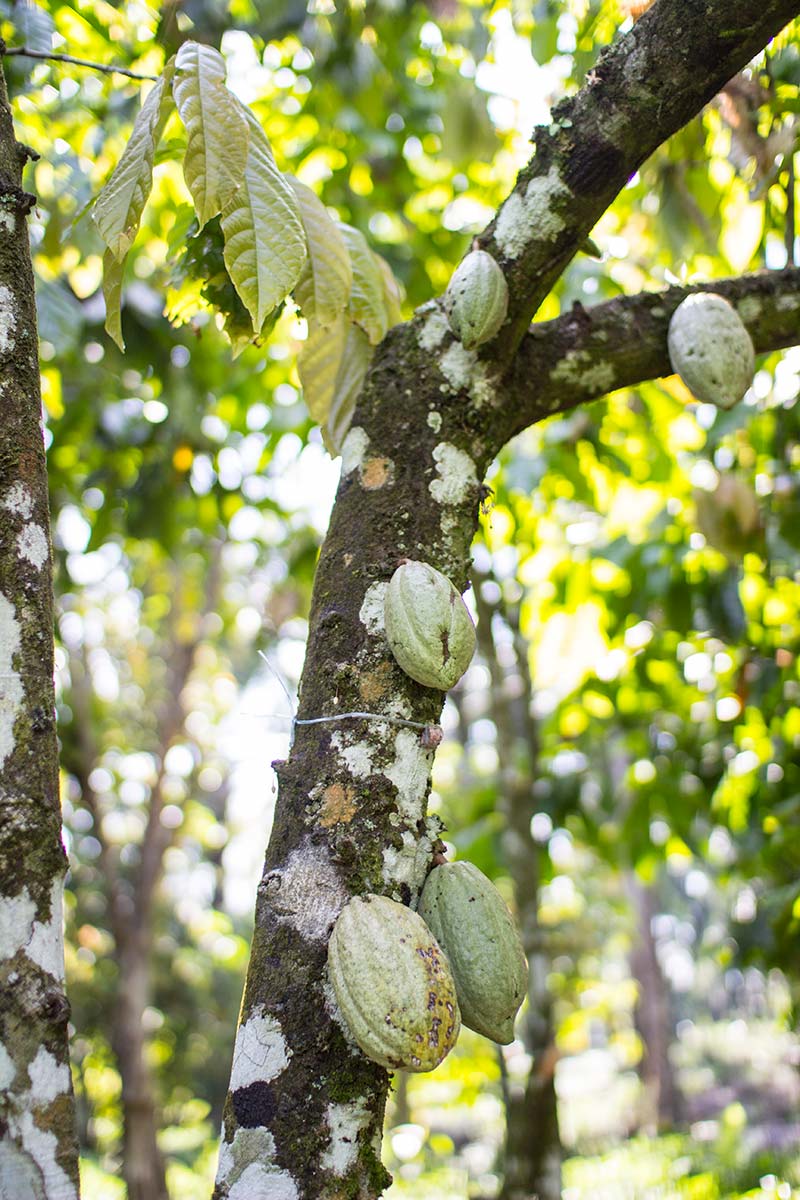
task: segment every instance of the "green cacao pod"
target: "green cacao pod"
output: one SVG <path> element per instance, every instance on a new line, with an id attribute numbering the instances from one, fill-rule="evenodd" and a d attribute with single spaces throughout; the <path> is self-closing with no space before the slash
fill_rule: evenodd
<path id="1" fill-rule="evenodd" d="M 755 363 L 753 345 L 748 332 L 737 312 L 722 296 L 714 293 L 696 293 L 686 298 L 676 309 L 671 319 L 668 332 L 668 350 L 672 367 L 697 399 L 725 409 L 732 407 L 742 399 L 752 381 Z"/>
<path id="2" fill-rule="evenodd" d="M 473 621 L 459 593 L 449 579 L 426 562 L 408 561 L 397 568 L 387 588 L 384 605 L 385 630 L 391 651 L 402 670 L 413 679 L 427 686 L 446 691 L 453 687 L 469 666 L 475 650 L 476 638 Z"/>
<path id="3" fill-rule="evenodd" d="M 453 332 L 466 349 L 472 349 L 488 341 L 496 335 L 506 318 L 508 303 L 508 288 L 502 271 L 493 257 L 483 250 L 475 250 L 466 255 L 455 271 L 446 290 L 444 301 L 448 321 Z"/>
<path id="4" fill-rule="evenodd" d="M 429 927 L 447 955 L 454 977 L 463 1024 L 501 1044 L 513 1041 L 515 1016 L 526 994 L 527 982 L 527 963 L 512 916 L 496 888 L 480 870 L 469 862 L 457 861 L 436 866 L 428 876 L 419 902 L 419 913 Z"/>
<path id="5" fill-rule="evenodd" d="M 453 977 L 446 957 L 423 920 L 408 907 L 382 896 L 370 894 L 350 900 L 334 923 L 328 951 L 329 974 L 340 1009 L 357 1044 L 370 1059 L 391 1070 L 420 1072 L 433 1070 L 455 1045 L 460 1029 L 460 1015 Z"/>
<path id="6" fill-rule="evenodd" d="M 697 489 L 694 493 L 698 526 L 708 544 L 720 551 L 733 563 L 740 563 L 747 552 L 763 553 L 764 531 L 762 521 L 761 507 L 757 496 L 751 485 L 744 477 L 730 474 L 722 474 L 714 491 L 710 492 Z"/>

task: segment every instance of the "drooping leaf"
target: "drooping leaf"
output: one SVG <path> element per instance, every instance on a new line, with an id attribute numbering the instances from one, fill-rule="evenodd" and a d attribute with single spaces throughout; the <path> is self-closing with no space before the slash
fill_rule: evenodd
<path id="1" fill-rule="evenodd" d="M 357 326 L 350 324 L 334 387 L 334 392 L 327 420 L 322 427 L 323 441 L 332 457 L 341 453 L 343 443 L 351 422 L 355 406 L 366 376 L 374 351 L 366 334 Z"/>
<path id="2" fill-rule="evenodd" d="M 236 101 L 249 127 L 249 149 L 242 184 L 223 207 L 221 223 L 225 239 L 225 264 L 232 280 L 253 321 L 254 332 L 260 331 L 268 315 L 295 285 L 306 257 L 306 240 L 295 193 L 276 166 L 268 140 L 252 111 Z"/>
<path id="3" fill-rule="evenodd" d="M 52 49 L 52 35 L 55 27 L 52 15 L 39 5 L 29 0 L 25 3 L 15 5 L 13 9 L 13 21 L 21 43 L 29 49 L 42 53 L 49 53 Z"/>
<path id="4" fill-rule="evenodd" d="M 94 209 L 93 218 L 104 241 L 117 262 L 122 262 L 135 239 L 142 213 L 151 189 L 154 155 L 173 105 L 170 83 L 174 72 L 174 60 L 170 59 L 158 80 L 149 93 L 134 123 L 130 138 L 118 165 L 98 196 Z"/>
<path id="5" fill-rule="evenodd" d="M 221 211 L 241 185 L 248 156 L 249 130 L 243 107 L 225 85 L 225 64 L 221 55 L 210 47 L 193 42 L 185 42 L 176 55 L 176 71 L 173 88 L 175 102 L 187 133 L 187 144 L 183 167 L 186 182 L 194 200 L 200 227 Z"/>
<path id="6" fill-rule="evenodd" d="M 403 298 L 403 291 L 388 262 L 380 254 L 372 252 L 381 272 L 383 284 L 383 296 L 389 328 L 398 323 L 402 320 L 401 306 Z"/>
<path id="7" fill-rule="evenodd" d="M 386 333 L 389 323 L 384 300 L 384 278 L 375 256 L 360 231 L 342 222 L 339 227 L 344 237 L 351 259 L 353 274 L 353 284 L 350 299 L 350 316 L 364 331 L 372 344 L 378 344 Z"/>
<path id="8" fill-rule="evenodd" d="M 303 388 L 306 405 L 312 418 L 321 425 L 327 420 L 334 397 L 338 373 L 347 342 L 348 332 L 351 323 L 345 313 L 341 313 L 329 327 L 310 326 L 308 337 L 298 357 L 298 370 Z"/>
<path id="9" fill-rule="evenodd" d="M 103 259 L 103 291 L 106 307 L 105 330 L 123 352 L 125 347 L 121 326 L 121 298 L 122 282 L 124 271 L 124 261 L 118 261 L 111 250 L 106 250 Z"/>
<path id="10" fill-rule="evenodd" d="M 348 249 L 341 231 L 329 215 L 325 206 L 313 191 L 289 174 L 288 178 L 297 198 L 308 245 L 308 255 L 294 290 L 294 296 L 307 320 L 323 327 L 330 325 L 347 306 L 353 282 L 353 272 Z"/>

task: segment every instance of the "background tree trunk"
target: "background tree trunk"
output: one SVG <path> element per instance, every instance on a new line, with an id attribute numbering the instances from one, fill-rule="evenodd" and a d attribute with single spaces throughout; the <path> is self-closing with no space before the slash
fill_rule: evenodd
<path id="1" fill-rule="evenodd" d="M 30 154 L 15 141 L 4 79 L 0 70 L 0 443 L 0 867 L 0 1153 L 2 1195 L 37 1200 L 73 1200 L 78 1194 L 78 1164 L 74 1104 L 68 1054 L 67 1026 L 69 1012 L 64 985 L 62 901 L 66 860 L 61 840 L 53 664 L 52 564 L 47 481 L 39 384 L 34 284 L 26 218 L 36 199 L 22 190 L 22 169 Z"/>

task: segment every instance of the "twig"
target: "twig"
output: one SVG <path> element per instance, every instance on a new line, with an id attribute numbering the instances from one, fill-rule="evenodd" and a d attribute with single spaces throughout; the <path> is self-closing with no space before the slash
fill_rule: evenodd
<path id="1" fill-rule="evenodd" d="M 56 61 L 83 67 L 109 74 L 120 74 L 136 80 L 149 81 L 157 81 L 159 77 L 135 72 L 129 69 L 113 65 L 107 65 L 88 60 L 84 60 L 70 55 L 38 51 L 23 46 L 9 48 L 3 47 L 0 54 L 7 57 L 19 56 L 48 61 Z"/>

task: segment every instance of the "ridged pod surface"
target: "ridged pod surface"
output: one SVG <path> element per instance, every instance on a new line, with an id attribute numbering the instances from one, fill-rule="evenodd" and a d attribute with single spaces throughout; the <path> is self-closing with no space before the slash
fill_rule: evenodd
<path id="1" fill-rule="evenodd" d="M 413 679 L 427 686 L 446 691 L 453 687 L 469 666 L 475 651 L 476 637 L 472 619 L 459 593 L 449 579 L 426 562 L 408 561 L 397 568 L 388 586 L 384 604 L 385 629 L 391 651 L 402 670 Z"/>
<path id="2" fill-rule="evenodd" d="M 473 349 L 494 337 L 506 319 L 508 303 L 508 289 L 503 272 L 493 257 L 483 250 L 475 250 L 466 255 L 452 276 L 446 291 L 444 301 L 448 321 L 453 332 L 466 349 Z"/>
<path id="3" fill-rule="evenodd" d="M 454 976 L 463 1024 L 501 1044 L 511 1043 L 514 1035 L 514 1019 L 527 990 L 527 963 L 513 919 L 500 894 L 488 878 L 472 863 L 457 861 L 436 866 L 426 879 L 419 905 L 419 913 L 447 955 Z"/>
<path id="4" fill-rule="evenodd" d="M 460 1031 L 460 1016 L 453 977 L 447 959 L 423 920 L 410 908 L 380 895 L 369 894 L 354 898 L 345 906 L 334 925 L 328 949 L 329 973 L 338 1005 L 357 1044 L 371 1060 L 389 1069 L 421 1072 L 433 1070 L 454 1046 Z"/>
<path id="5" fill-rule="evenodd" d="M 676 309 L 671 319 L 668 332 L 668 348 L 671 366 L 696 398 L 725 409 L 731 408 L 742 399 L 753 379 L 755 363 L 754 348 L 748 332 L 737 312 L 725 298 L 715 293 L 696 293 L 686 298 Z"/>

